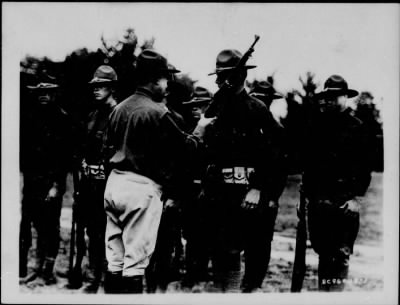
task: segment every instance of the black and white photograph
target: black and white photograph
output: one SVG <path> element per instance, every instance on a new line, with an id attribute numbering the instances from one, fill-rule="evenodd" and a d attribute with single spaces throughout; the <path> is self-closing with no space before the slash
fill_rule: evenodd
<path id="1" fill-rule="evenodd" d="M 2 97 L 1 302 L 8 304 L 327 304 L 399 304 L 399 175 L 400 5 L 396 3 L 284 3 L 63 2 L 2 2 Z"/>

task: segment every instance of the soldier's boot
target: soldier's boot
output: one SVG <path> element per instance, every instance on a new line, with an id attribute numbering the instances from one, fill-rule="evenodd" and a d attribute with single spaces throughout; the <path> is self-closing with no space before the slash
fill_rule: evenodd
<path id="1" fill-rule="evenodd" d="M 54 273 L 55 259 L 56 258 L 48 258 L 50 257 L 46 258 L 44 263 L 43 268 L 42 276 L 46 285 L 52 285 L 57 283 L 57 280 Z"/>
<path id="2" fill-rule="evenodd" d="M 231 293 L 236 293 L 240 292 L 240 279 L 241 277 L 240 270 L 231 270 L 227 272 L 226 272 L 223 279 L 224 291 L 224 292 Z"/>
<path id="3" fill-rule="evenodd" d="M 139 275 L 137 276 L 123 276 L 122 278 L 124 289 L 124 293 L 131 294 L 139 294 L 143 293 L 143 276 Z"/>
<path id="4" fill-rule="evenodd" d="M 78 289 L 82 287 L 82 281 L 83 283 L 82 274 L 82 270 L 79 264 L 76 264 L 70 272 L 69 276 L 68 277 L 68 282 L 66 286 L 67 289 Z"/>
<path id="5" fill-rule="evenodd" d="M 343 291 L 345 287 L 345 283 L 347 279 L 348 275 L 349 268 L 350 248 L 346 246 L 339 248 L 339 252 L 338 254 L 333 260 L 332 271 L 335 281 L 332 285 L 330 290 L 333 291 Z"/>
<path id="6" fill-rule="evenodd" d="M 44 285 L 41 277 L 43 268 L 44 260 L 39 250 L 37 253 L 35 260 L 35 263 L 33 268 L 34 269 L 27 273 L 27 274 L 24 278 L 20 278 L 19 283 L 21 284 L 25 284 L 29 287 L 32 286 L 36 286 L 36 284 L 32 284 L 32 282 L 38 281 L 39 277 L 40 279 L 39 284 L 40 284 Z"/>
<path id="7" fill-rule="evenodd" d="M 114 272 L 107 271 L 105 275 L 104 282 L 104 292 L 107 294 L 117 294 L 124 293 L 124 289 L 122 277 L 122 271 Z"/>
<path id="8" fill-rule="evenodd" d="M 97 293 L 98 290 L 100 285 L 101 277 L 101 271 L 102 270 L 97 267 L 88 267 L 87 274 L 87 282 L 82 288 L 82 292 L 87 293 Z"/>
<path id="9" fill-rule="evenodd" d="M 210 292 L 214 292 L 219 293 L 224 292 L 224 288 L 223 275 L 222 271 L 218 271 L 214 270 L 213 287 L 211 287 Z"/>
<path id="10" fill-rule="evenodd" d="M 27 275 L 27 257 L 28 256 L 23 253 L 20 254 L 19 265 L 19 278 L 25 278 Z"/>
<path id="11" fill-rule="evenodd" d="M 333 261 L 332 257 L 323 255 L 319 255 L 318 274 L 318 287 L 320 291 L 330 291 L 331 286 L 332 282 L 332 265 Z"/>

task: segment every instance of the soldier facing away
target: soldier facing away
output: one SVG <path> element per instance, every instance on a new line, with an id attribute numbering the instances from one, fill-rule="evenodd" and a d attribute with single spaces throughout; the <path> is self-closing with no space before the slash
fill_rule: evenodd
<path id="1" fill-rule="evenodd" d="M 370 183 L 371 175 L 369 156 L 365 134 L 362 122 L 351 114 L 351 110 L 348 105 L 348 98 L 358 95 L 357 90 L 349 89 L 347 83 L 341 76 L 333 75 L 327 79 L 324 85 L 324 90 L 316 95 L 321 101 L 320 106 L 312 113 L 306 138 L 304 157 L 304 169 L 302 183 L 302 189 L 307 201 L 309 234 L 312 246 L 319 256 L 318 275 L 319 289 L 325 291 L 343 291 L 348 274 L 350 256 L 353 252 L 353 246 L 359 230 L 359 214 L 362 197 L 365 193 Z"/>
<path id="2" fill-rule="evenodd" d="M 278 209 L 278 199 L 282 190 L 275 180 L 275 173 L 279 171 L 271 145 L 272 138 L 270 134 L 274 122 L 266 106 L 259 100 L 248 95 L 244 87 L 247 71 L 256 66 L 245 66 L 237 71 L 236 67 L 242 56 L 238 50 L 222 50 L 217 57 L 215 74 L 217 86 L 222 87 L 229 76 L 229 85 L 222 95 L 215 93 L 214 99 L 222 98 L 224 106 L 214 124 L 205 135 L 206 154 L 208 170 L 203 185 L 203 195 L 209 207 L 209 218 L 208 225 L 212 226 L 213 233 L 210 237 L 213 241 L 213 262 L 214 282 L 219 290 L 225 292 L 240 292 L 240 253 L 244 248 L 245 262 L 245 269 L 242 285 L 242 292 L 251 292 L 257 290 L 261 286 L 267 271 L 268 263 L 269 246 L 274 224 L 273 220 Z"/>
<path id="3" fill-rule="evenodd" d="M 165 96 L 168 77 L 177 70 L 168 69 L 167 59 L 153 50 L 145 49 L 138 57 L 136 69 L 139 76 L 140 83 L 135 93 L 116 106 L 110 117 L 110 123 L 107 132 L 107 143 L 113 153 L 110 162 L 111 172 L 107 181 L 105 193 L 105 210 L 107 215 L 106 236 L 106 256 L 108 264 L 104 287 L 107 293 L 143 293 L 143 277 L 154 249 L 163 206 L 161 195 L 169 201 L 175 198 L 177 189 L 174 183 L 178 152 L 197 148 L 207 125 L 214 120 L 203 118 L 191 136 L 180 130 L 165 108 L 159 103 Z"/>

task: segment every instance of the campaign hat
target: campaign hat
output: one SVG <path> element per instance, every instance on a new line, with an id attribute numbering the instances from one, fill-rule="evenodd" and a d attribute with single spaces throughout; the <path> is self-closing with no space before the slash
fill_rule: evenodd
<path id="1" fill-rule="evenodd" d="M 337 75 L 333 75 L 328 78 L 324 84 L 324 89 L 320 92 L 316 94 L 316 97 L 322 99 L 328 97 L 336 96 L 345 95 L 350 98 L 357 96 L 359 92 L 353 89 L 349 89 L 348 84 L 342 76 Z"/>
<path id="2" fill-rule="evenodd" d="M 228 71 L 235 69 L 236 67 L 243 55 L 237 50 L 233 49 L 225 49 L 219 53 L 216 59 L 216 68 L 214 72 L 208 74 L 208 75 L 212 75 L 217 74 L 221 72 Z M 252 69 L 256 67 L 257 66 L 251 65 L 246 65 L 241 68 L 248 70 L 246 69 Z"/>

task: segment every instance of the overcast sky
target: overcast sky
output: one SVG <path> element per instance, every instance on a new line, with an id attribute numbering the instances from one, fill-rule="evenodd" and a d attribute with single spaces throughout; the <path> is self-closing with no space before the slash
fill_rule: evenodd
<path id="1" fill-rule="evenodd" d="M 4 3 L 3 8 L 3 47 L 10 47 L 20 60 L 26 55 L 47 56 L 55 60 L 63 60 L 68 53 L 80 47 L 96 50 L 100 45 L 100 37 L 103 32 L 106 39 L 121 39 L 124 28 L 131 27 L 135 29 L 140 41 L 154 36 L 156 40 L 155 47 L 182 71 L 188 73 L 201 84 L 215 91 L 214 78 L 206 75 L 214 68 L 216 56 L 223 48 L 236 48 L 243 53 L 251 44 L 256 33 L 261 36 L 251 62 L 259 67 L 249 72 L 249 78 L 264 78 L 275 71 L 276 87 L 283 92 L 300 86 L 298 77 L 308 71 L 314 72 L 321 85 L 332 74 L 341 74 L 354 89 L 372 91 L 378 103 L 382 97 L 386 100 L 396 98 L 399 82 L 399 4 L 314 4 L 188 3 L 15 3 Z"/>

